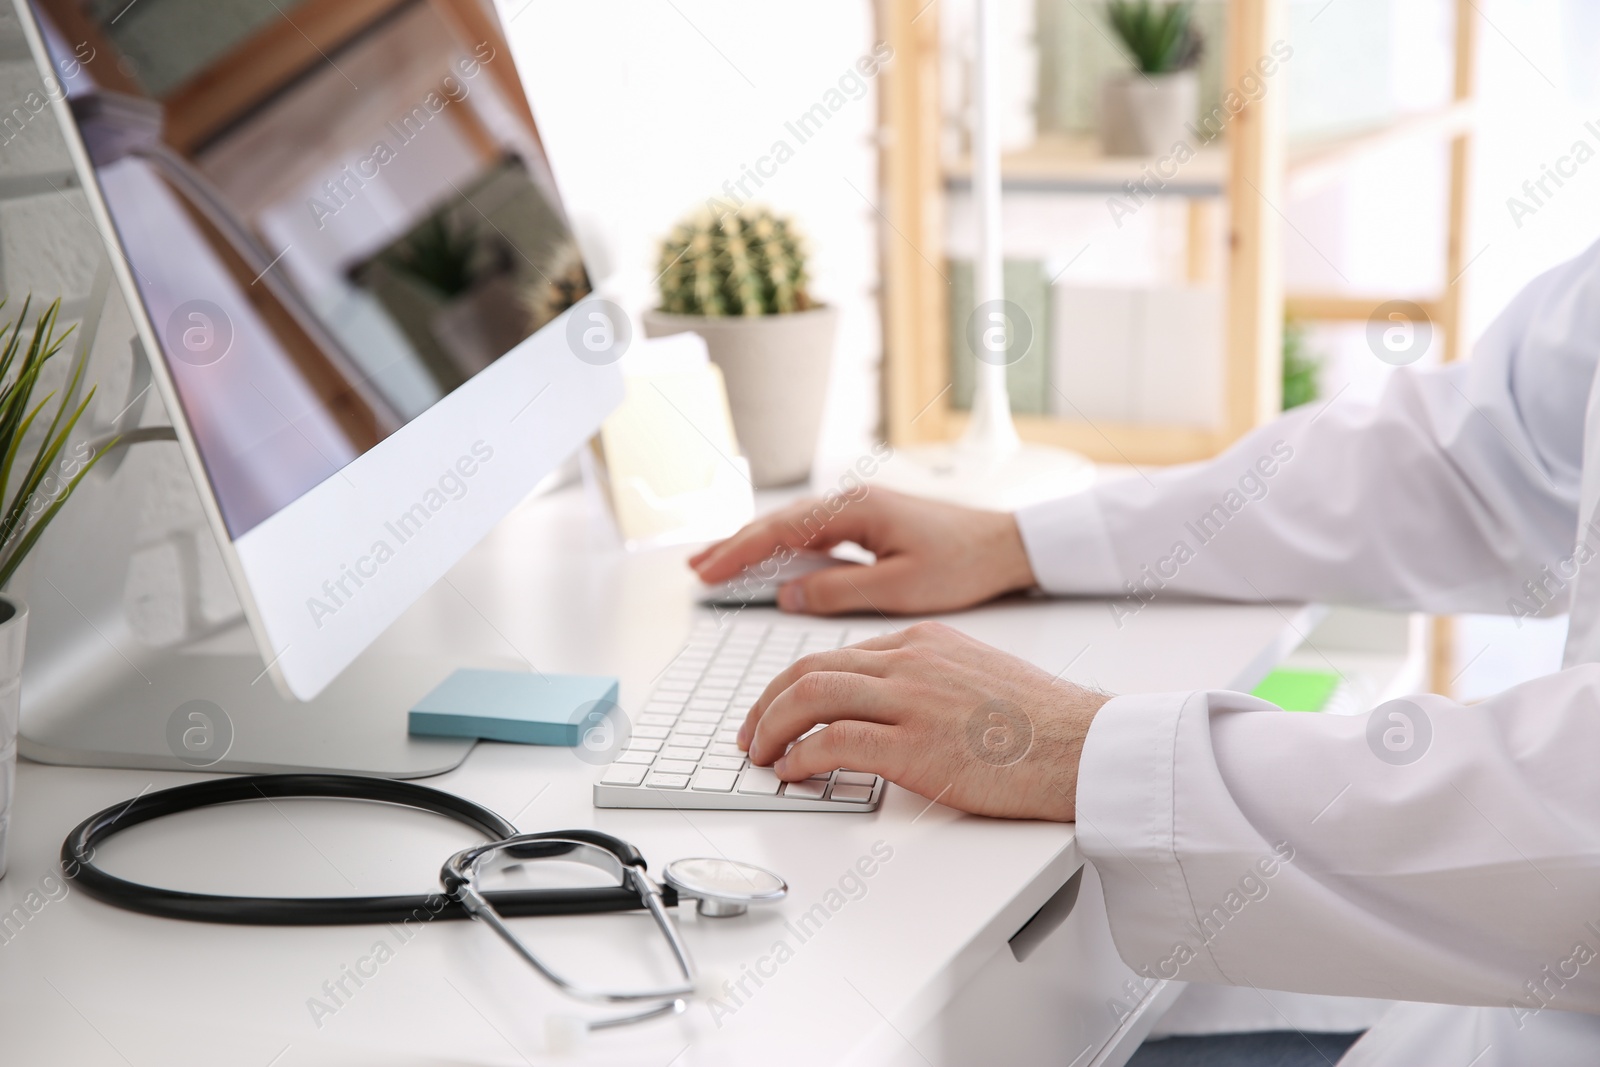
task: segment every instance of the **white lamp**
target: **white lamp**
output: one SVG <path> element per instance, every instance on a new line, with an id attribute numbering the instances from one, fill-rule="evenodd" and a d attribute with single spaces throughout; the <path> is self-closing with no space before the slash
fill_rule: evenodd
<path id="1" fill-rule="evenodd" d="M 1093 464 L 1075 452 L 1021 443 L 1012 420 L 1007 383 L 1007 367 L 1033 346 L 1045 343 L 1018 307 L 1004 301 L 998 96 L 996 88 L 997 0 L 976 0 L 975 64 L 973 74 L 972 191 L 978 215 L 978 247 L 974 273 L 975 312 L 969 340 L 977 363 L 969 429 L 957 443 L 903 448 L 881 469 L 880 482 L 905 493 L 995 510 L 1010 510 L 1079 491 L 1093 482 Z"/>

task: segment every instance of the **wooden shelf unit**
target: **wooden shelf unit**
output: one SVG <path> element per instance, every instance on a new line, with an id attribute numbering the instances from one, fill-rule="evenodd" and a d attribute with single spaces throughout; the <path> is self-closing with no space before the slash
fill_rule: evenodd
<path id="1" fill-rule="evenodd" d="M 1189 201 L 1189 280 L 1203 280 L 1209 261 L 1204 244 L 1213 240 L 1219 213 L 1226 217 L 1224 418 L 1212 429 L 1046 417 L 1017 418 L 1024 439 L 1068 447 L 1105 462 L 1174 463 L 1210 457 L 1255 426 L 1277 415 L 1281 407 L 1281 332 L 1284 315 L 1308 321 L 1362 321 L 1393 295 L 1333 293 L 1284 294 L 1281 205 L 1338 178 L 1351 162 L 1398 143 L 1425 138 L 1450 140 L 1452 148 L 1448 216 L 1447 283 L 1437 296 L 1415 299 L 1442 333 L 1444 357 L 1451 360 L 1461 353 L 1461 270 L 1465 264 L 1466 164 L 1472 117 L 1474 20 L 1471 0 L 1456 0 L 1455 69 L 1451 103 L 1433 111 L 1401 117 L 1374 128 L 1305 143 L 1289 143 L 1284 133 L 1283 91 L 1266 92 L 1233 116 L 1218 142 L 1201 148 L 1157 194 Z M 888 436 L 896 445 L 948 440 L 960 433 L 967 416 L 951 407 L 947 327 L 949 288 L 944 262 L 944 198 L 970 186 L 970 163 L 941 159 L 938 5 L 921 0 L 878 0 L 882 35 L 894 48 L 896 60 L 885 69 L 881 103 L 884 248 L 885 405 Z M 1107 196 L 1142 178 L 1151 159 L 1104 157 L 1092 136 L 1043 135 L 1033 146 L 1002 159 L 1002 185 L 1007 190 Z M 1223 85 L 1238 82 L 1285 32 L 1283 0 L 1234 0 L 1229 4 Z"/>

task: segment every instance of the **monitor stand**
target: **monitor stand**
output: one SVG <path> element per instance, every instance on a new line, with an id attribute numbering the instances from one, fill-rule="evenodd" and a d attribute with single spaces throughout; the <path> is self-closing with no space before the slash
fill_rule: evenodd
<path id="1" fill-rule="evenodd" d="M 405 779 L 439 774 L 461 764 L 473 741 L 408 737 L 407 710 L 456 667 L 466 665 L 376 643 L 315 700 L 302 703 L 280 696 L 246 627 L 185 463 L 164 424 L 168 422 L 139 349 L 107 344 L 118 351 L 109 361 L 95 356 L 88 379 L 102 383 L 92 411 L 124 411 L 118 419 L 86 428 L 86 439 L 144 426 L 136 443 L 108 452 L 63 508 L 8 591 L 26 601 L 29 613 L 19 749 L 23 757 L 44 763 L 150 769 L 199 769 L 236 772 L 339 771 Z"/>

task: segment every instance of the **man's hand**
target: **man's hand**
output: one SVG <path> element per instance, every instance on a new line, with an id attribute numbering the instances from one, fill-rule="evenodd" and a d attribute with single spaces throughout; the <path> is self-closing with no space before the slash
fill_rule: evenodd
<path id="1" fill-rule="evenodd" d="M 841 649 L 805 656 L 774 679 L 750 711 L 737 739 L 756 765 L 773 764 L 780 778 L 793 781 L 841 767 L 876 773 L 923 796 L 978 815 L 1073 821 L 1079 758 L 1091 720 L 1110 696 L 1053 679 L 1041 669 L 938 623 L 918 623 L 901 632 Z M 825 728 L 801 740 L 801 735 L 821 723 Z"/>
<path id="2" fill-rule="evenodd" d="M 703 582 L 716 583 L 736 577 L 745 567 L 762 562 L 784 547 L 824 550 L 847 540 L 858 544 L 878 557 L 870 567 L 835 567 L 787 583 L 779 590 L 779 606 L 787 611 L 829 615 L 861 611 L 897 614 L 920 614 L 962 609 L 1036 584 L 1016 522 L 1010 514 L 976 510 L 918 499 L 875 488 L 859 499 L 841 498 L 845 504 L 836 511 L 815 499 L 798 503 L 753 523 L 730 538 L 699 553 L 689 561 Z"/>

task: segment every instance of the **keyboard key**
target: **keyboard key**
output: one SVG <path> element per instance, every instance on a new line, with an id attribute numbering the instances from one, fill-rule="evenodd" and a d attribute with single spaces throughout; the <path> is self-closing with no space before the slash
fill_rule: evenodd
<path id="1" fill-rule="evenodd" d="M 668 773 L 661 773 L 651 773 L 644 783 L 647 787 L 658 789 L 681 790 L 687 786 L 689 779 L 686 774 Z"/>
<path id="2" fill-rule="evenodd" d="M 702 750 L 706 748 L 711 738 L 704 735 L 696 735 L 684 734 L 680 732 L 672 735 L 667 742 L 670 747 L 678 747 L 691 748 Z"/>
<path id="3" fill-rule="evenodd" d="M 678 724 L 676 733 L 689 734 L 711 736 L 717 732 L 717 728 L 709 723 L 684 722 Z"/>
<path id="4" fill-rule="evenodd" d="M 869 785 L 840 784 L 835 786 L 829 798 L 836 801 L 857 802 L 866 802 L 871 799 L 872 789 Z"/>
<path id="5" fill-rule="evenodd" d="M 691 700 L 690 706 L 694 707 L 704 702 L 721 701 L 725 702 L 731 701 L 735 694 L 736 686 L 720 687 L 703 686 L 696 691 L 695 699 Z"/>
<path id="6" fill-rule="evenodd" d="M 633 729 L 632 737 L 663 739 L 669 735 L 669 726 L 638 726 Z"/>
<path id="7" fill-rule="evenodd" d="M 737 728 L 731 729 L 724 728 L 715 735 L 715 741 L 719 743 L 734 744 L 737 742 Z"/>
<path id="8" fill-rule="evenodd" d="M 670 745 L 663 748 L 659 755 L 659 759 L 687 761 L 691 763 L 697 763 L 704 754 L 701 750 L 694 748 Z"/>
<path id="9" fill-rule="evenodd" d="M 684 699 L 661 699 L 653 696 L 644 706 L 643 711 L 647 713 L 662 713 L 676 716 L 684 707 Z"/>
<path id="10" fill-rule="evenodd" d="M 876 783 L 877 775 L 866 772 L 840 770 L 837 776 L 837 783 L 841 785 L 862 786 L 870 787 Z"/>
<path id="11" fill-rule="evenodd" d="M 631 765 L 616 763 L 607 768 L 601 780 L 603 784 L 612 785 L 637 786 L 642 782 L 646 775 L 648 768 L 644 766 Z"/>
<path id="12" fill-rule="evenodd" d="M 742 794 L 776 796 L 782 783 L 771 769 L 751 766 L 745 769 L 739 777 L 737 791 Z"/>
<path id="13" fill-rule="evenodd" d="M 685 722 L 698 722 L 721 723 L 725 713 L 720 710 L 690 710 L 682 713 L 681 720 Z"/>
<path id="14" fill-rule="evenodd" d="M 634 751 L 657 752 L 662 746 L 662 741 L 658 739 L 640 737 L 635 735 L 628 742 L 627 749 Z"/>
<path id="15" fill-rule="evenodd" d="M 732 790 L 738 776 L 736 772 L 731 770 L 707 769 L 702 769 L 696 775 L 693 782 L 693 789 L 701 791 L 726 793 Z"/>
<path id="16" fill-rule="evenodd" d="M 622 764 L 636 764 L 648 766 L 656 758 L 654 753 L 642 751 L 627 750 L 620 754 L 614 762 Z"/>
<path id="17" fill-rule="evenodd" d="M 706 756 L 700 762 L 701 768 L 736 771 L 743 769 L 746 759 L 723 756 Z"/>
<path id="18" fill-rule="evenodd" d="M 803 781 L 787 783 L 783 791 L 783 796 L 801 799 L 822 799 L 825 792 L 827 784 L 825 780 L 808 779 Z"/>
<path id="19" fill-rule="evenodd" d="M 676 775 L 688 775 L 693 773 L 697 767 L 695 761 L 658 758 L 653 765 L 653 770 L 660 773 Z"/>
<path id="20" fill-rule="evenodd" d="M 648 713 L 640 715 L 638 721 L 641 726 L 670 727 L 676 722 L 676 716 L 670 714 Z"/>
<path id="21" fill-rule="evenodd" d="M 739 749 L 737 745 L 724 743 L 714 743 L 709 746 L 709 754 L 717 756 L 738 757 L 743 757 L 747 754 Z"/>
<path id="22" fill-rule="evenodd" d="M 663 774 L 652 770 L 650 776 L 645 778 L 645 785 L 651 789 L 681 789 L 690 783 L 690 776 L 686 774 Z"/>

